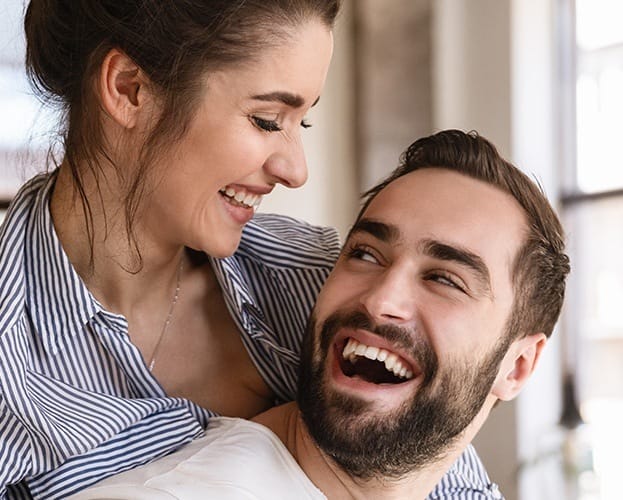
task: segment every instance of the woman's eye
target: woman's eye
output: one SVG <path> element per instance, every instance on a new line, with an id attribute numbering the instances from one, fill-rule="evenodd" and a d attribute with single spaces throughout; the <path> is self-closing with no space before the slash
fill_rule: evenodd
<path id="1" fill-rule="evenodd" d="M 282 130 L 281 126 L 280 126 L 276 120 L 270 120 L 266 119 L 256 116 L 251 116 L 252 122 L 260 129 L 264 131 L 271 132 L 278 132 Z"/>
<path id="2" fill-rule="evenodd" d="M 312 126 L 312 124 L 305 119 L 303 119 L 300 124 L 301 127 L 305 129 L 311 128 Z"/>

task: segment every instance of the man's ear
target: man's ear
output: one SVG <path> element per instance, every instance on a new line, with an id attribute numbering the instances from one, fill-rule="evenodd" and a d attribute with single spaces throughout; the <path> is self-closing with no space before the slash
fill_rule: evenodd
<path id="1" fill-rule="evenodd" d="M 138 66 L 124 53 L 117 49 L 111 49 L 105 57 L 100 67 L 98 87 L 102 106 L 107 114 L 117 123 L 125 128 L 132 128 L 137 124 L 138 114 L 144 104 L 146 93 L 145 89 L 146 83 Z"/>
<path id="2" fill-rule="evenodd" d="M 513 342 L 507 352 L 501 363 L 499 371 L 491 392 L 495 396 L 499 399 L 505 401 L 509 401 L 516 397 L 534 370 L 537 364 L 543 349 L 547 342 L 547 337 L 542 333 L 535 333 L 537 334 L 528 335 Z"/>

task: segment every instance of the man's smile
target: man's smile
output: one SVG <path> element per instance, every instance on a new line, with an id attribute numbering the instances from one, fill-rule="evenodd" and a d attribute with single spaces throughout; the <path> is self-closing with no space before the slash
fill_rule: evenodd
<path id="1" fill-rule="evenodd" d="M 413 378 L 413 372 L 406 363 L 397 354 L 386 349 L 368 345 L 359 342 L 353 338 L 349 338 L 342 352 L 342 359 L 349 362 L 341 363 L 343 371 L 348 375 L 347 370 L 354 375 L 358 374 L 372 382 L 377 383 L 397 383 Z"/>
<path id="2" fill-rule="evenodd" d="M 333 387 L 340 392 L 349 393 L 365 400 L 372 401 L 386 408 L 393 408 L 412 398 L 415 390 L 426 379 L 423 367 L 402 348 L 381 336 L 362 329 L 342 328 L 336 335 L 333 341 L 333 348 L 329 350 L 329 364 L 332 368 L 329 375 Z"/>

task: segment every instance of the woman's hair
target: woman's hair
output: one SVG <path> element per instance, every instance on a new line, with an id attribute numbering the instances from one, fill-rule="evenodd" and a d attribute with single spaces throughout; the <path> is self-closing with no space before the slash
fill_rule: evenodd
<path id="1" fill-rule="evenodd" d="M 374 198 L 388 185 L 395 180 L 416 170 L 433 167 L 450 170 L 487 183 L 512 196 L 522 208 L 526 216 L 528 229 L 525 239 L 514 260 L 511 273 L 515 295 L 513 309 L 507 325 L 509 343 L 525 335 L 540 332 L 550 336 L 560 313 L 564 297 L 566 277 L 570 271 L 569 259 L 565 252 L 564 233 L 561 223 L 541 188 L 519 169 L 501 157 L 493 144 L 474 131 L 468 133 L 458 130 L 445 130 L 415 141 L 402 154 L 399 166 L 385 179 L 364 193 L 364 202 L 357 219 L 361 217 Z"/>
<path id="2" fill-rule="evenodd" d="M 92 245 L 93 235 L 91 208 L 84 192 L 84 164 L 98 182 L 102 174 L 95 160 L 98 156 L 111 160 L 109 147 L 104 142 L 101 121 L 101 110 L 95 91 L 95 78 L 106 54 L 113 48 L 121 49 L 146 74 L 162 108 L 159 118 L 141 149 L 138 164 L 131 167 L 114 162 L 118 177 L 123 180 L 128 241 L 138 250 L 133 234 L 132 226 L 141 198 L 151 160 L 182 137 L 194 115 L 195 105 L 203 90 L 202 78 L 206 73 L 254 59 L 267 49 L 295 37 L 295 28 L 310 20 L 317 20 L 331 30 L 342 0 L 31 0 L 26 11 L 24 23 L 27 43 L 26 68 L 33 87 L 41 99 L 58 105 L 62 112 L 61 141 L 65 159 L 70 168 L 77 191 L 80 195 Z"/>

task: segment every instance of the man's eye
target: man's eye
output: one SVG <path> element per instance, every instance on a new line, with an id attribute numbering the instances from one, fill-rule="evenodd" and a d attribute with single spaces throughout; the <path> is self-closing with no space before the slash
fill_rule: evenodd
<path id="1" fill-rule="evenodd" d="M 282 130 L 281 126 L 280 126 L 276 120 L 270 120 L 258 117 L 259 116 L 251 116 L 252 122 L 260 129 L 264 131 L 271 132 L 278 132 Z"/>
<path id="2" fill-rule="evenodd" d="M 463 287 L 458 284 L 455 280 L 444 274 L 440 273 L 433 273 L 428 276 L 427 280 L 434 281 L 440 284 L 454 288 L 460 291 L 464 291 Z"/>
<path id="3" fill-rule="evenodd" d="M 369 251 L 364 248 L 360 247 L 353 247 L 349 249 L 347 254 L 349 258 L 362 261 L 378 264 L 378 259 Z"/>

